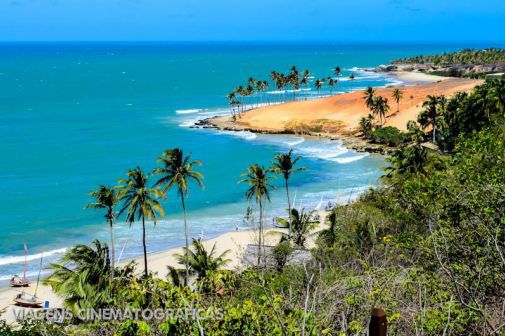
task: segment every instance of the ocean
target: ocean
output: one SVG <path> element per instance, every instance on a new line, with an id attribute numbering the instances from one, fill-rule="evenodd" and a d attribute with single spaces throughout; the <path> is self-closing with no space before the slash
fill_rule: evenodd
<path id="1" fill-rule="evenodd" d="M 187 203 L 191 236 L 209 238 L 235 229 L 237 222 L 241 230 L 249 229 L 242 221 L 248 205 L 244 195 L 247 186 L 236 184 L 249 164 L 258 163 L 268 166 L 275 153 L 294 150 L 308 170 L 292 177 L 291 192 L 296 206 L 311 209 L 331 201 L 346 202 L 365 190 L 378 184 L 385 162 L 383 157 L 348 150 L 337 141 L 304 139 L 296 136 L 279 136 L 189 128 L 196 121 L 206 117 L 230 113 L 225 95 L 238 85 L 245 85 L 248 77 L 267 80 L 272 70 L 287 72 L 292 65 L 309 70 L 317 78 L 330 76 L 335 65 L 344 69 L 336 91 L 347 92 L 371 86 L 383 86 L 401 84 L 396 78 L 382 74 L 366 73 L 358 69 L 388 63 L 391 59 L 413 55 L 456 50 L 469 46 L 416 44 L 186 43 L 2 43 L 0 47 L 0 230 L 0 281 L 4 282 L 14 274 L 23 271 L 23 243 L 28 244 L 29 275 L 36 275 L 42 254 L 44 266 L 57 260 L 67 248 L 77 243 L 90 243 L 93 239 L 108 240 L 108 227 L 100 211 L 82 209 L 90 200 L 86 195 L 101 184 L 112 185 L 130 169 L 140 165 L 147 172 L 156 167 L 156 158 L 166 149 L 179 147 L 203 163 L 205 190 L 192 185 Z M 167 216 L 155 226 L 148 222 L 148 251 L 153 252 L 181 245 L 184 241 L 181 208 L 175 194 L 170 194 L 164 205 Z M 123 259 L 141 254 L 140 224 L 127 225 L 121 217 L 115 225 L 117 254 Z M 284 214 L 287 206 L 281 178 L 273 182 L 279 187 L 267 208 L 267 217 Z M 307 98 L 314 97 L 315 89 L 303 92 Z M 280 97 L 274 92 L 269 92 L 270 97 Z M 356 80 L 347 80 L 352 72 Z M 321 94 L 329 94 L 326 88 Z"/>

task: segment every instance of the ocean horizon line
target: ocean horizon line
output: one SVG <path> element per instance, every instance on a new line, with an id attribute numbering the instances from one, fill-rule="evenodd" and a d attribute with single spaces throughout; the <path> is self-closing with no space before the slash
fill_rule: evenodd
<path id="1" fill-rule="evenodd" d="M 389 44 L 410 46 L 425 45 L 443 46 L 448 44 L 452 46 L 465 45 L 470 45 L 467 47 L 478 46 L 483 46 L 489 44 L 493 44 L 501 46 L 505 45 L 505 40 L 435 40 L 420 40 L 416 41 L 410 40 L 113 40 L 86 40 L 0 40 L 0 45 L 17 44 L 79 44 L 83 45 L 90 44 L 115 45 L 157 45 L 161 44 L 168 45 L 246 45 L 273 46 L 278 44 L 287 46 L 298 45 L 302 45 L 319 46 L 323 45 L 342 46 L 362 46 L 385 45 Z M 487 46 L 491 48 L 496 46 Z"/>

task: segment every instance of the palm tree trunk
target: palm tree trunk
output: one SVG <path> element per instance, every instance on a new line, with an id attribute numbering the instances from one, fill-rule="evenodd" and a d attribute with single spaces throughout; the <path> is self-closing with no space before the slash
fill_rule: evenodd
<path id="1" fill-rule="evenodd" d="M 290 240 L 291 236 L 291 208 L 289 191 L 288 180 L 289 179 L 285 178 L 285 187 L 287 196 L 288 204 L 288 221 L 289 225 L 288 230 L 288 237 Z"/>
<path id="2" fill-rule="evenodd" d="M 262 249 L 262 245 L 263 229 L 263 210 L 262 201 L 260 197 L 259 202 L 260 211 L 259 222 L 259 235 L 258 252 L 257 263 L 260 267 Z"/>
<path id="3" fill-rule="evenodd" d="M 432 138 L 433 143 L 435 143 L 436 137 L 436 125 L 437 124 L 433 123 L 433 127 Z"/>
<path id="4" fill-rule="evenodd" d="M 181 200 L 183 211 L 184 220 L 185 238 L 186 251 L 185 252 L 185 266 L 186 270 L 185 275 L 185 281 L 187 286 L 189 283 L 189 237 L 187 223 L 186 209 L 185 205 L 184 196 L 181 192 Z"/>
<path id="5" fill-rule="evenodd" d="M 109 221 L 110 230 L 111 248 L 111 281 L 115 280 L 114 279 L 115 261 L 115 243 L 114 239 L 113 222 L 111 218 Z"/>
<path id="6" fill-rule="evenodd" d="M 147 257 L 146 240 L 146 234 L 145 223 L 145 219 L 143 215 L 142 217 L 142 221 L 143 237 L 142 235 L 143 240 L 143 244 L 144 262 L 144 274 L 147 279 L 148 273 Z"/>

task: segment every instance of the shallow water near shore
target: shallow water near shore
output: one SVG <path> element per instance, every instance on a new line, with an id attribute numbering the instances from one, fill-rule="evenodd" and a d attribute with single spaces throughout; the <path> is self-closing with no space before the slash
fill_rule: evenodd
<path id="1" fill-rule="evenodd" d="M 64 250 L 76 243 L 89 243 L 93 239 L 108 240 L 108 229 L 100 212 L 82 209 L 88 201 L 87 194 L 100 184 L 113 185 L 129 169 L 139 165 L 148 172 L 156 166 L 155 158 L 165 149 L 179 147 L 204 163 L 205 189 L 191 188 L 188 203 L 191 236 L 212 237 L 227 231 L 249 228 L 241 221 L 248 205 L 244 196 L 245 186 L 236 184 L 248 164 L 256 162 L 268 166 L 274 153 L 291 149 L 303 157 L 301 164 L 310 169 L 293 177 L 290 188 L 296 207 L 314 208 L 332 201 L 346 202 L 378 182 L 384 162 L 383 157 L 349 151 L 337 141 L 304 139 L 296 136 L 279 136 L 189 128 L 197 119 L 229 113 L 225 95 L 236 86 L 243 85 L 249 76 L 267 80 L 271 70 L 286 72 L 293 63 L 301 70 L 308 68 L 317 77 L 330 77 L 333 66 L 340 65 L 343 70 L 336 92 L 346 92 L 366 87 L 401 84 L 395 77 L 359 71 L 356 67 L 370 67 L 386 63 L 391 59 L 417 54 L 456 50 L 460 46 L 396 45 L 333 45 L 197 44 L 102 44 L 0 44 L 0 142 L 2 146 L 0 208 L 1 219 L 0 252 L 0 283 L 23 270 L 23 241 L 29 248 L 29 275 L 36 275 L 40 257 L 44 254 L 44 265 L 59 258 Z M 183 244 L 182 217 L 178 199 L 172 193 L 164 205 L 168 216 L 155 226 L 148 224 L 148 251 L 153 252 Z M 140 225 L 128 226 L 121 217 L 116 225 L 117 255 L 124 259 L 141 253 Z M 278 178 L 267 213 L 269 217 L 285 214 L 286 202 L 282 180 Z M 281 94 L 270 88 L 270 100 L 278 99 Z M 315 95 L 312 89 L 302 93 L 309 98 Z M 347 78 L 352 73 L 357 77 L 352 81 Z"/>

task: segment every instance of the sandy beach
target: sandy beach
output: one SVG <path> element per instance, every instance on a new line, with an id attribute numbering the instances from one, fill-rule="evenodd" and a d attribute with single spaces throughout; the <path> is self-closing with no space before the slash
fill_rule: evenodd
<path id="1" fill-rule="evenodd" d="M 420 72 L 398 71 L 390 73 L 402 81 L 409 83 L 417 84 L 428 83 L 433 83 L 438 81 L 442 81 L 450 79 L 450 77 L 448 77 L 433 75 Z"/>
<path id="2" fill-rule="evenodd" d="M 364 90 L 311 100 L 294 101 L 276 105 L 265 106 L 248 111 L 234 123 L 228 115 L 212 119 L 211 123 L 219 128 L 236 129 L 246 129 L 252 131 L 278 133 L 289 132 L 322 136 L 326 135 L 330 137 L 337 135 L 348 136 L 355 134 L 360 119 L 367 116 L 370 112 L 365 105 L 363 98 Z M 416 120 L 419 113 L 422 109 L 422 104 L 428 95 L 444 95 L 448 98 L 457 92 L 470 91 L 476 86 L 484 82 L 481 80 L 433 76 L 420 73 L 396 73 L 400 79 L 418 83 L 410 86 L 401 86 L 403 96 L 397 113 L 397 105 L 391 96 L 392 91 L 391 87 L 376 89 L 376 94 L 387 98 L 391 109 L 384 126 L 393 126 L 405 131 L 408 120 Z"/>

